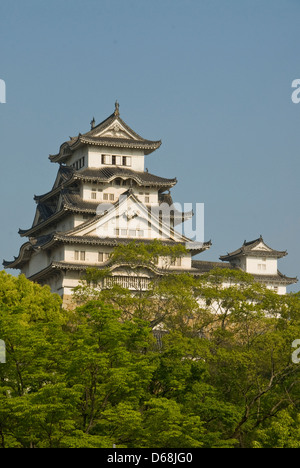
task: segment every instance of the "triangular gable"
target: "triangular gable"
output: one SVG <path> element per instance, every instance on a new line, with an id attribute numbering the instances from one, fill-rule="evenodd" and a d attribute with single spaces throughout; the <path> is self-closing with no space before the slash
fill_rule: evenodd
<path id="1" fill-rule="evenodd" d="M 42 216 L 41 218 L 41 214 L 37 206 L 35 213 L 34 219 L 33 220 L 32 227 L 34 227 L 39 224 L 39 223 L 43 221 Z"/>
<path id="2" fill-rule="evenodd" d="M 49 194 L 66 182 L 72 179 L 74 172 L 72 168 L 67 166 L 61 166 L 58 171 L 56 176 L 55 181 L 52 187 L 51 192 L 49 192 Z M 41 196 L 39 197 L 41 198 L 48 194 L 46 194 Z"/>
<path id="3" fill-rule="evenodd" d="M 64 181 L 64 179 L 61 173 L 60 172 L 59 170 L 58 173 L 56 177 L 55 181 L 52 188 L 52 191 L 61 185 Z"/>
<path id="4" fill-rule="evenodd" d="M 105 204 L 99 204 L 97 212 L 98 216 L 92 221 L 87 222 L 71 231 L 65 234 L 72 236 L 87 236 L 103 238 L 130 238 L 171 240 L 177 242 L 189 242 L 190 240 L 173 229 L 166 222 L 162 222 L 154 215 L 132 194 L 128 196 L 121 196 L 119 201 L 115 205 Z"/>
<path id="5" fill-rule="evenodd" d="M 130 139 L 137 140 L 137 139 L 134 134 L 129 132 L 127 127 L 126 129 L 124 125 L 120 124 L 122 123 L 117 119 L 113 121 L 109 127 L 101 131 L 93 133 L 93 137 L 99 137 L 103 138 L 104 137 L 113 138 Z"/>
<path id="6" fill-rule="evenodd" d="M 273 250 L 267 246 L 262 240 L 258 245 L 257 245 L 250 250 L 255 251 L 259 251 L 270 252 Z"/>
<path id="7" fill-rule="evenodd" d="M 61 210 L 62 210 L 64 201 L 63 198 L 62 194 L 59 194 L 59 196 L 56 202 L 56 204 L 51 207 L 45 203 L 39 203 L 36 209 L 36 210 L 32 226 L 32 228 L 37 226 L 45 221 L 53 215 Z"/>

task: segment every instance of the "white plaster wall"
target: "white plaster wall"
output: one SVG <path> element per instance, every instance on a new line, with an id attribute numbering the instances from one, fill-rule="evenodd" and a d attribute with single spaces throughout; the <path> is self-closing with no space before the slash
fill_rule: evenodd
<path id="1" fill-rule="evenodd" d="M 268 283 L 267 288 L 272 290 L 278 294 L 281 295 L 285 295 L 286 293 L 286 286 L 281 286 L 270 284 L 269 285 Z"/>
<path id="2" fill-rule="evenodd" d="M 247 258 L 247 264 L 246 271 L 249 273 L 267 275 L 277 274 L 277 259 L 275 258 L 266 258 L 264 261 L 264 257 L 251 257 Z M 266 266 L 265 270 L 263 266 L 262 266 L 259 269 L 259 265 L 265 265 Z"/>
<path id="3" fill-rule="evenodd" d="M 49 256 L 44 251 L 40 251 L 40 252 L 33 254 L 28 264 L 27 275 L 29 277 L 37 273 L 42 270 L 48 266 L 50 262 L 49 260 Z"/>
<path id="4" fill-rule="evenodd" d="M 102 252 L 110 254 L 113 250 L 111 248 L 104 246 L 91 246 L 83 245 L 77 244 L 79 245 L 64 245 L 64 258 L 66 262 L 76 263 L 81 264 L 81 263 L 93 265 L 101 265 L 104 263 L 98 261 L 98 252 Z M 80 251 L 78 252 L 85 251 L 85 261 L 80 260 L 80 254 L 79 256 L 79 260 L 75 260 L 75 251 Z"/>
<path id="5" fill-rule="evenodd" d="M 151 218 L 149 214 L 149 219 L 140 217 L 138 216 L 132 219 L 128 220 L 125 214 L 121 213 L 121 215 L 112 219 L 108 219 L 106 222 L 99 220 L 96 231 L 89 233 L 92 235 L 100 235 L 104 237 L 125 237 L 135 239 L 146 239 L 150 240 L 157 239 L 163 239 L 167 240 L 171 238 L 172 232 L 170 228 L 160 231 L 158 224 L 157 227 L 153 224 L 149 227 L 148 222 Z M 174 235 L 176 239 L 181 240 L 180 234 L 176 233 Z M 140 235 L 135 231 L 140 231 Z M 134 230 L 134 233 L 129 232 Z M 118 234 L 116 230 L 119 230 Z"/>
<path id="6" fill-rule="evenodd" d="M 73 291 L 73 289 L 77 286 L 78 286 L 80 280 L 80 276 L 81 272 L 77 271 L 69 271 L 65 273 L 63 273 L 63 274 L 61 282 L 61 286 L 60 295 L 72 295 Z"/>
<path id="7" fill-rule="evenodd" d="M 107 184 L 101 183 L 94 184 L 90 183 L 82 184 L 81 191 L 81 195 L 83 199 L 88 201 L 103 202 L 107 203 L 108 202 L 115 203 L 119 198 L 121 194 L 126 192 L 130 187 L 128 183 L 125 185 L 118 185 L 113 181 Z M 134 186 L 133 191 L 135 195 L 143 204 L 150 205 L 158 205 L 158 191 L 157 189 Z M 114 200 L 104 200 L 104 194 L 114 194 Z M 146 197 L 149 197 L 149 201 L 146 201 Z M 97 197 L 92 199 L 92 193 L 94 194 L 93 197 Z"/>
<path id="8" fill-rule="evenodd" d="M 76 214 L 75 216 L 74 214 L 73 222 L 74 228 L 83 223 L 87 221 L 88 218 L 81 214 Z"/>
<path id="9" fill-rule="evenodd" d="M 50 287 L 52 292 L 60 295 L 61 297 L 63 293 L 62 284 L 62 276 L 60 275 L 56 275 L 48 279 L 47 283 Z"/>
<path id="10" fill-rule="evenodd" d="M 191 255 L 189 252 L 188 254 L 182 257 L 181 258 L 181 264 L 180 266 L 176 265 L 170 265 L 170 258 L 159 257 L 159 260 L 157 266 L 160 268 L 165 268 L 167 267 L 173 270 L 177 270 L 190 269 L 191 267 Z"/>
<path id="11" fill-rule="evenodd" d="M 88 148 L 85 146 L 83 146 L 75 151 L 72 155 L 67 161 L 67 164 L 71 166 L 75 162 L 83 157 L 85 157 L 85 167 L 87 166 L 88 156 Z"/>
<path id="12" fill-rule="evenodd" d="M 63 256 L 65 261 L 68 262 L 81 264 L 81 263 L 93 265 L 101 265 L 104 263 L 98 261 L 98 253 L 101 252 L 111 254 L 113 250 L 112 248 L 104 246 L 91 246 L 83 245 L 77 244 L 79 245 L 66 245 L 63 247 L 64 251 Z M 189 253 L 181 258 L 181 266 L 173 265 L 175 266 L 170 266 L 170 259 L 166 259 L 160 256 L 157 266 L 160 268 L 165 268 L 167 264 L 170 268 L 178 270 L 191 268 L 191 254 Z M 79 252 L 84 251 L 85 253 L 85 261 L 80 260 L 80 253 L 79 256 L 79 260 L 75 260 L 75 251 Z"/>
<path id="13" fill-rule="evenodd" d="M 131 156 L 131 166 L 126 166 L 127 167 L 136 171 L 144 171 L 144 154 L 142 150 L 131 149 L 127 149 L 104 147 L 99 148 L 98 146 L 88 146 L 88 167 L 95 168 L 104 167 L 108 166 L 111 167 L 111 165 L 102 165 L 101 158 L 102 154 L 114 155 L 119 156 Z M 126 167 L 124 166 L 120 164 L 121 167 Z"/>
<path id="14" fill-rule="evenodd" d="M 50 251 L 43 251 L 41 250 L 33 254 L 27 265 L 22 269 L 22 273 L 29 277 L 39 272 L 47 267 L 54 261 L 64 261 L 65 259 L 64 250 L 64 246 L 60 246 Z"/>
<path id="15" fill-rule="evenodd" d="M 135 187 L 133 191 L 135 195 L 143 204 L 150 205 L 157 205 L 158 203 L 158 191 L 157 189 L 141 187 Z M 149 202 L 145 202 L 145 197 L 149 197 Z"/>
<path id="16" fill-rule="evenodd" d="M 286 286 L 279 286 L 278 289 L 278 294 L 282 295 L 286 294 Z"/>
<path id="17" fill-rule="evenodd" d="M 120 195 L 128 190 L 129 185 L 123 186 L 118 186 L 114 184 L 108 184 L 100 183 L 94 184 L 88 183 L 90 184 L 83 184 L 81 190 L 83 200 L 103 202 L 107 203 L 107 201 L 111 201 L 113 203 L 118 199 Z M 103 194 L 105 193 L 110 194 L 114 194 L 114 201 L 108 200 L 103 200 Z M 96 198 L 92 198 L 92 193 L 96 193 Z M 96 191 L 92 190 L 96 188 Z"/>

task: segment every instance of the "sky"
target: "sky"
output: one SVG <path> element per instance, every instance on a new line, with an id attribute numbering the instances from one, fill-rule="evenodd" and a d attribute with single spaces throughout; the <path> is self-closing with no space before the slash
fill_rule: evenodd
<path id="1" fill-rule="evenodd" d="M 300 276 L 300 256 L 299 241 L 300 227 L 299 198 L 300 104 L 292 101 L 293 81 L 300 78 L 299 37 L 300 23 L 300 0 L 0 0 L 0 79 L 6 83 L 6 103 L 0 103 L 0 154 L 1 162 L 0 207 L 2 226 L 0 233 L 0 259 L 10 260 L 17 255 L 24 240 L 18 234 L 19 228 L 26 229 L 32 225 L 36 207 L 33 196 L 49 192 L 59 166 L 49 162 L 48 155 L 57 153 L 61 144 L 72 136 L 87 132 L 94 116 L 97 125 L 113 112 L 115 101 L 119 101 L 121 118 L 134 130 L 148 140 L 162 140 L 162 146 L 146 158 L 146 166 L 151 173 L 169 178 L 177 177 L 178 183 L 172 190 L 173 200 L 181 205 L 203 203 L 205 212 L 204 237 L 212 242 L 211 248 L 197 259 L 218 261 L 219 257 L 262 235 L 267 244 L 276 250 L 287 250 L 288 255 L 279 261 L 279 270 L 288 276 Z M 288 289 L 293 292 L 300 289 L 298 283 Z"/>

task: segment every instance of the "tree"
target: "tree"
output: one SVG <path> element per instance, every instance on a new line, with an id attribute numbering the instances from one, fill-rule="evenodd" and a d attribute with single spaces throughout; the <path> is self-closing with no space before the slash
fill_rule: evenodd
<path id="1" fill-rule="evenodd" d="M 6 363 L 0 366 L 0 389 L 1 393 L 0 428 L 2 447 L 11 446 L 33 446 L 36 440 L 36 436 L 33 423 L 36 419 L 37 407 L 40 418 L 42 417 L 41 400 L 34 404 L 36 395 L 45 393 L 45 389 L 59 384 L 60 378 L 60 360 L 66 348 L 65 336 L 62 328 L 67 324 L 68 316 L 61 308 L 61 301 L 59 296 L 52 294 L 49 287 L 42 287 L 29 281 L 21 274 L 17 279 L 4 272 L 0 272 L 0 335 L 6 346 Z M 50 407 L 48 399 L 47 406 Z"/>
<path id="2" fill-rule="evenodd" d="M 5 342 L 7 351 L 6 364 L 0 363 L 0 447 L 5 448 L 80 448 L 129 447 L 133 448 L 298 447 L 300 400 L 299 382 L 300 366 L 291 359 L 294 339 L 300 338 L 300 299 L 298 294 L 278 295 L 253 281 L 252 277 L 233 270 L 221 269 L 199 277 L 168 273 L 159 277 L 143 295 L 115 286 L 101 291 L 96 288 L 93 298 L 71 311 L 63 311 L 59 297 L 51 293 L 49 288 L 32 283 L 23 276 L 16 278 L 0 272 L 0 336 Z M 94 277 L 90 275 L 90 289 Z"/>
<path id="3" fill-rule="evenodd" d="M 211 381 L 212 385 L 220 389 L 228 402 L 239 408 L 240 416 L 231 435 L 232 438 L 237 438 L 242 446 L 249 444 L 253 431 L 258 427 L 263 426 L 280 411 L 284 409 L 292 403 L 299 405 L 298 383 L 300 368 L 291 363 L 291 344 L 299 332 L 299 298 L 295 295 L 279 296 L 240 272 L 216 270 L 201 278 L 198 294 L 216 311 L 209 331 L 210 351 L 209 361 Z M 223 288 L 222 283 L 228 286 Z"/>

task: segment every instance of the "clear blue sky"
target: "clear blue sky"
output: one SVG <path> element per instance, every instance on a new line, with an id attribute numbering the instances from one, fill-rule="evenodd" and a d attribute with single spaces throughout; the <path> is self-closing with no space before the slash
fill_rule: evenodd
<path id="1" fill-rule="evenodd" d="M 147 139 L 162 139 L 162 148 L 146 158 L 149 171 L 161 176 L 179 178 L 173 193 L 174 202 L 205 204 L 205 238 L 214 244 L 209 251 L 199 258 L 217 261 L 219 256 L 236 249 L 246 240 L 252 240 L 262 234 L 266 243 L 279 250 L 287 250 L 289 255 L 279 261 L 279 269 L 289 276 L 300 276 L 300 253 L 299 244 L 300 224 L 299 201 L 300 105 L 292 102 L 292 81 L 300 77 L 299 35 L 300 27 L 300 0 L 157 0 L 0 0 L 0 79 L 5 80 L 7 88 L 7 104 L 0 104 L 0 142 L 1 174 L 0 197 L 2 223 L 0 249 L 0 259 L 12 259 L 24 241 L 18 235 L 18 228 L 30 228 L 35 211 L 33 195 L 47 192 L 52 186 L 58 167 L 48 161 L 48 155 L 56 153 L 61 143 L 71 136 L 86 132 L 94 115 L 97 124 L 113 112 L 115 99 L 119 100 L 121 117 L 135 130 Z"/>

